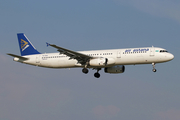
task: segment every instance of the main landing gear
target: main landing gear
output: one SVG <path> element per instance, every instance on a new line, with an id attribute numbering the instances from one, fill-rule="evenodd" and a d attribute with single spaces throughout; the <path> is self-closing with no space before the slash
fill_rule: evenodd
<path id="1" fill-rule="evenodd" d="M 95 74 L 94 72 L 94 77 L 99 78 L 100 77 L 99 70 L 101 70 L 101 68 L 97 68 L 97 72 Z"/>
<path id="2" fill-rule="evenodd" d="M 82 72 L 86 74 L 90 71 L 86 68 L 83 68 L 82 71 Z"/>
<path id="3" fill-rule="evenodd" d="M 154 72 L 158 71 L 155 69 L 155 63 L 152 63 L 153 69 L 152 71 Z"/>
<path id="4" fill-rule="evenodd" d="M 94 72 L 94 77 L 99 78 L 100 77 L 99 70 L 101 70 L 101 68 L 97 68 L 96 70 L 98 71 L 95 73 Z M 82 71 L 85 75 L 86 74 L 90 71 L 86 68 L 83 68 Z"/>

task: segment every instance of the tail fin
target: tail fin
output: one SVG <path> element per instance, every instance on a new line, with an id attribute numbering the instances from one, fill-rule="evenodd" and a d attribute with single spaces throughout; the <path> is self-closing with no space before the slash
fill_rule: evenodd
<path id="1" fill-rule="evenodd" d="M 36 54 L 40 54 L 41 53 L 36 50 L 36 49 L 28 39 L 25 35 L 24 33 L 18 33 L 17 35 L 19 43 L 20 50 L 21 54 L 21 56 L 30 55 Z"/>

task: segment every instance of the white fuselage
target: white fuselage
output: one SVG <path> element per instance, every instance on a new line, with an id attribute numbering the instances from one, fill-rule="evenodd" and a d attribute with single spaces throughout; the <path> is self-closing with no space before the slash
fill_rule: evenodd
<path id="1" fill-rule="evenodd" d="M 169 61 L 173 59 L 175 57 L 170 53 L 168 53 L 165 49 L 154 47 L 146 47 L 144 48 L 137 48 L 117 49 L 102 50 L 86 51 L 77 51 L 80 53 L 95 57 L 100 58 L 104 58 L 113 59 L 115 62 L 113 64 L 109 65 L 108 66 L 109 67 L 117 65 L 128 65 L 143 64 L 160 63 Z M 69 59 L 71 58 L 63 54 L 57 53 L 46 53 L 44 54 L 39 54 L 24 56 L 22 57 L 26 57 L 30 59 L 26 60 L 21 60 L 18 58 L 14 58 L 14 61 L 16 61 L 28 64 L 42 67 L 53 68 L 66 68 L 83 67 L 85 67 L 78 63 L 78 61 L 74 59 Z M 98 66 L 88 66 L 88 68 L 98 68 Z M 103 68 L 103 66 L 102 66 L 99 67 Z M 104 67 L 108 67 L 106 66 L 104 66 Z"/>

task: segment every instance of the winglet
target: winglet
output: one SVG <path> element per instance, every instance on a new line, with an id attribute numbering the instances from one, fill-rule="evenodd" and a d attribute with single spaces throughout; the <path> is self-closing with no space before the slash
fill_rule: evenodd
<path id="1" fill-rule="evenodd" d="M 50 44 L 46 42 L 47 46 L 47 47 L 51 45 L 52 44 Z"/>

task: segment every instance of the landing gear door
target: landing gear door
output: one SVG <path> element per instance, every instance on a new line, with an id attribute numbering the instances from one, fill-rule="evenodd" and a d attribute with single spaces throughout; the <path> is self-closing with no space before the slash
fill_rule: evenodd
<path id="1" fill-rule="evenodd" d="M 121 51 L 117 51 L 117 58 L 121 58 Z"/>
<path id="2" fill-rule="evenodd" d="M 154 56 L 155 52 L 155 49 L 152 45 L 152 48 L 150 48 L 150 56 Z"/>

